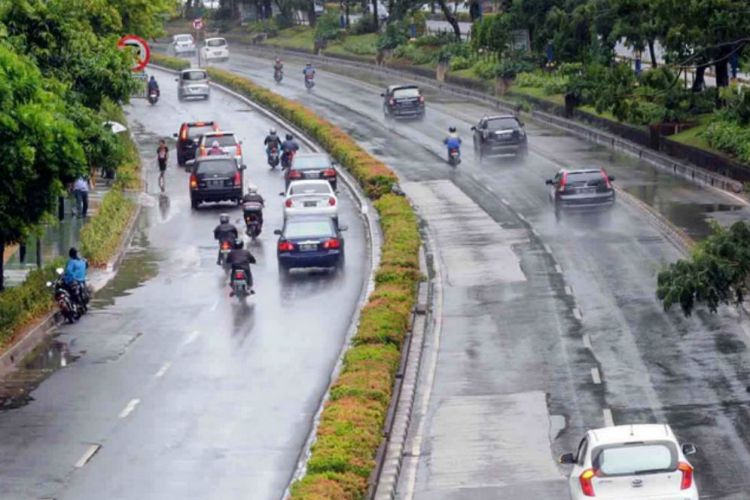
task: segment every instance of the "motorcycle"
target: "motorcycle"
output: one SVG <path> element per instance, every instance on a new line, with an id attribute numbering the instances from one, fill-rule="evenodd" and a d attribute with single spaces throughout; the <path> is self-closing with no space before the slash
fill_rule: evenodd
<path id="1" fill-rule="evenodd" d="M 281 69 L 275 69 L 274 74 L 274 80 L 275 80 L 277 84 L 280 84 L 282 82 L 283 78 L 283 70 Z"/>
<path id="2" fill-rule="evenodd" d="M 243 205 L 243 214 L 246 225 L 246 234 L 254 240 L 259 236 L 262 230 L 262 205 L 257 202 L 245 202 Z"/>
<path id="3" fill-rule="evenodd" d="M 231 273 L 230 286 L 234 296 L 238 297 L 239 300 L 242 300 L 252 293 L 248 285 L 246 270 L 238 268 L 234 268 Z"/>
<path id="4" fill-rule="evenodd" d="M 285 169 L 290 167 L 295 154 L 295 151 L 291 150 L 289 151 L 284 151 L 282 154 L 281 159 L 281 163 L 282 169 Z"/>
<path id="5" fill-rule="evenodd" d="M 62 279 L 63 269 L 59 267 L 56 271 L 59 276 L 54 282 L 47 282 L 46 286 L 53 289 L 54 299 L 58 306 L 63 316 L 69 323 L 73 323 L 79 319 L 84 313 L 85 305 L 81 306 L 74 298 Z"/>
<path id="6" fill-rule="evenodd" d="M 275 147 L 271 147 L 268 153 L 268 160 L 267 160 L 269 165 L 272 169 L 276 167 L 279 163 L 279 156 L 278 149 Z"/>
<path id="7" fill-rule="evenodd" d="M 226 260 L 232 248 L 232 242 L 228 240 L 220 241 L 219 252 L 219 260 L 218 264 L 222 267 L 226 265 Z"/>
<path id="8" fill-rule="evenodd" d="M 312 75 L 308 76 L 306 74 L 305 79 L 305 85 L 308 91 L 311 91 L 314 86 L 315 85 L 314 80 Z"/>
<path id="9" fill-rule="evenodd" d="M 148 94 L 148 100 L 151 105 L 155 105 L 157 103 L 159 96 L 159 91 L 155 89 L 151 89 Z"/>
<path id="10" fill-rule="evenodd" d="M 456 166 L 461 163 L 460 148 L 448 148 L 448 163 L 452 166 Z"/>

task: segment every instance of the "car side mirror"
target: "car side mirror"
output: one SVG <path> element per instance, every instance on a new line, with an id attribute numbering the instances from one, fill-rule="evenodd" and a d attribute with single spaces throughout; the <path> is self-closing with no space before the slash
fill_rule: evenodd
<path id="1" fill-rule="evenodd" d="M 385 97 L 385 93 L 381 93 L 380 95 L 381 97 Z"/>
<path id="2" fill-rule="evenodd" d="M 178 136 L 178 133 L 174 133 L 171 135 L 175 138 L 178 138 L 179 134 Z"/>
<path id="3" fill-rule="evenodd" d="M 546 185 L 554 185 L 554 181 L 551 179 L 547 179 L 545 182 Z"/>
<path id="4" fill-rule="evenodd" d="M 476 126 L 472 126 L 471 129 L 472 131 L 476 131 Z"/>
<path id="5" fill-rule="evenodd" d="M 613 176 L 609 176 L 608 179 L 609 177 L 609 181 L 615 181 L 615 177 Z"/>
<path id="6" fill-rule="evenodd" d="M 276 229 L 275 231 L 274 229 L 274 234 L 280 236 L 282 233 L 280 229 Z"/>
<path id="7" fill-rule="evenodd" d="M 175 82 L 179 82 L 179 78 L 175 78 L 174 80 Z"/>
<path id="8" fill-rule="evenodd" d="M 348 230 L 348 226 L 346 225 L 340 225 L 338 228 L 340 232 L 343 232 Z"/>
<path id="9" fill-rule="evenodd" d="M 574 453 L 564 453 L 566 454 L 562 454 L 559 458 L 559 463 L 562 464 L 575 464 L 576 462 L 575 458 L 573 454 Z"/>
<path id="10" fill-rule="evenodd" d="M 241 169 L 239 170 L 245 170 L 247 169 L 247 165 L 245 164 L 241 164 L 239 168 Z"/>
<path id="11" fill-rule="evenodd" d="M 697 451 L 697 449 L 694 444 L 690 443 L 686 443 L 682 444 L 682 450 L 683 454 L 687 456 L 695 454 Z"/>
<path id="12" fill-rule="evenodd" d="M 280 192 L 279 195 L 279 196 L 283 196 L 286 194 L 284 192 Z"/>
<path id="13" fill-rule="evenodd" d="M 525 127 L 525 123 L 521 121 L 518 122 L 520 127 Z"/>

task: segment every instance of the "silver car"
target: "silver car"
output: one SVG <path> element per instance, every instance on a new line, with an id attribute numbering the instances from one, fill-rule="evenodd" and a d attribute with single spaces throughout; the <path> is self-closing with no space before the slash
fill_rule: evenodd
<path id="1" fill-rule="evenodd" d="M 195 55 L 196 51 L 195 43 L 192 35 L 188 34 L 178 34 L 173 37 L 172 46 L 173 51 L 176 56 L 190 56 Z"/>
<path id="2" fill-rule="evenodd" d="M 196 68 L 182 70 L 176 80 L 178 83 L 178 98 L 181 100 L 188 98 L 197 98 L 208 99 L 210 95 L 210 90 L 208 74 L 205 70 Z"/>

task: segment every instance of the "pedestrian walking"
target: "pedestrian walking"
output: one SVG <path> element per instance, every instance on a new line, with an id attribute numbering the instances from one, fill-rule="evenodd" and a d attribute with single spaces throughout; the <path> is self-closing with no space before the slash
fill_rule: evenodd
<path id="1" fill-rule="evenodd" d="M 73 192 L 76 202 L 76 206 L 77 216 L 80 218 L 84 218 L 87 216 L 90 186 L 88 177 L 84 176 L 80 176 L 75 180 L 73 187 Z"/>
<path id="2" fill-rule="evenodd" d="M 160 174 L 159 175 L 159 185 L 162 192 L 164 192 L 165 186 L 165 182 L 164 178 L 167 165 L 169 150 L 164 139 L 161 139 L 157 151 L 157 157 Z"/>

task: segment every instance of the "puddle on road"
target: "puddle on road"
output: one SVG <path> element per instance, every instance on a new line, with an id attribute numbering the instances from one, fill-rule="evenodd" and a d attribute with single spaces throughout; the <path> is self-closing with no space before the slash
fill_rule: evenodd
<path id="1" fill-rule="evenodd" d="M 68 344 L 57 340 L 53 337 L 47 339 L 34 349 L 23 361 L 17 370 L 9 374 L 0 383 L 0 411 L 16 409 L 24 406 L 35 399 L 30 395 L 42 382 L 56 371 L 67 366 L 80 358 L 80 354 L 76 355 L 72 354 Z"/>

